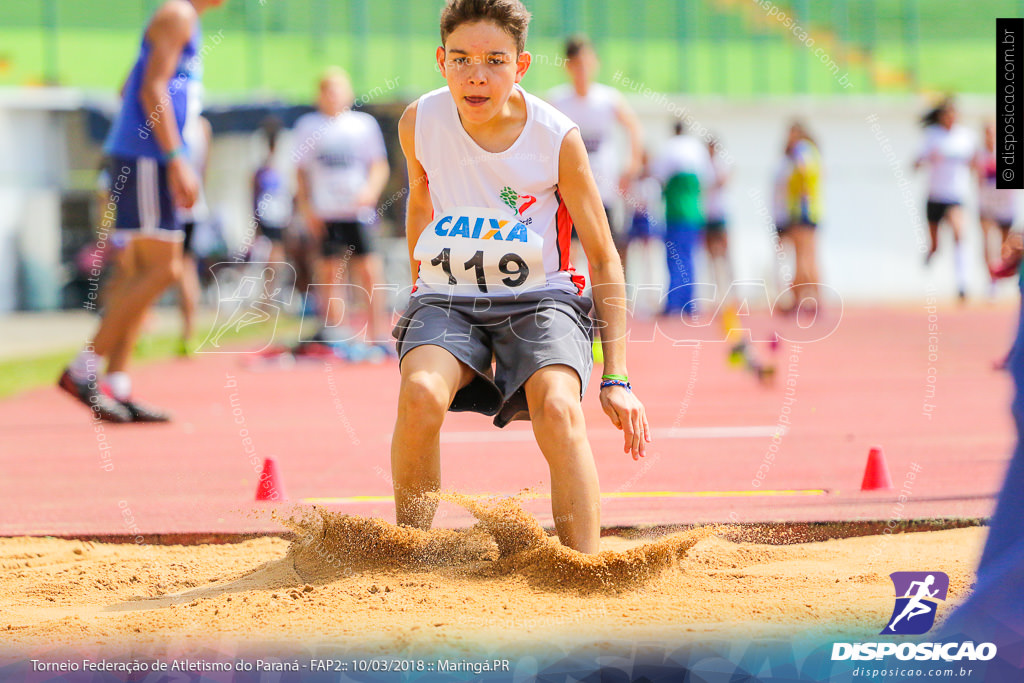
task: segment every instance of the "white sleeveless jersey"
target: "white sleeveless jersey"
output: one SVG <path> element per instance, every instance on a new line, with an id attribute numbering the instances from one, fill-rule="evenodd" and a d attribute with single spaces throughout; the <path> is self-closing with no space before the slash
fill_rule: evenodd
<path id="1" fill-rule="evenodd" d="M 374 209 L 360 206 L 357 200 L 359 193 L 366 184 L 372 165 L 376 162 L 387 158 L 384 139 L 378 123 L 372 115 L 361 111 L 346 110 L 332 118 L 318 111 L 307 113 L 297 120 L 293 134 L 294 144 L 293 161 L 309 173 L 310 195 L 314 212 L 322 219 L 330 221 L 359 221 L 370 224 L 375 218 Z"/>
<path id="2" fill-rule="evenodd" d="M 569 260 L 572 220 L 557 190 L 559 153 L 564 136 L 577 127 L 564 114 L 516 86 L 527 104 L 527 124 L 510 148 L 493 154 L 481 148 L 463 128 L 454 100 L 447 86 L 424 95 L 418 101 L 415 131 L 415 154 L 426 173 L 434 220 L 422 231 L 413 252 L 420 265 L 414 295 L 426 293 L 497 297 L 547 289 L 580 295 L 584 288 L 584 278 L 574 272 Z"/>
<path id="3" fill-rule="evenodd" d="M 928 199 L 939 202 L 962 203 L 970 193 L 970 163 L 976 154 L 977 146 L 973 132 L 964 125 L 957 124 L 948 130 L 939 125 L 932 125 L 926 129 L 924 145 L 918 157 L 930 163 Z"/>
<path id="4" fill-rule="evenodd" d="M 585 96 L 579 96 L 572 85 L 566 84 L 555 87 L 549 92 L 548 101 L 578 125 L 587 150 L 592 170 L 603 200 L 607 204 L 616 203 L 620 171 L 620 161 L 613 136 L 617 121 L 617 113 L 624 101 L 622 94 L 613 87 L 593 82 Z"/>

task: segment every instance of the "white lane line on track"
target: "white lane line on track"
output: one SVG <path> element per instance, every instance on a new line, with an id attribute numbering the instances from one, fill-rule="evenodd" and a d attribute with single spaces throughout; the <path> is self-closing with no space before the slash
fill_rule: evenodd
<path id="1" fill-rule="evenodd" d="M 784 436 L 788 429 L 775 425 L 759 426 L 690 427 L 684 428 L 652 428 L 652 438 L 657 439 L 718 439 L 741 438 L 769 438 L 776 435 Z M 444 443 L 520 442 L 534 442 L 535 438 L 531 430 L 502 431 L 497 429 L 491 431 L 441 432 L 440 442 Z M 621 436 L 621 431 L 606 430 L 589 430 L 587 435 L 594 439 L 603 439 Z"/>
<path id="2" fill-rule="evenodd" d="M 827 496 L 829 491 L 822 489 L 762 490 L 753 489 L 751 490 L 725 491 L 718 490 L 706 491 L 648 491 L 626 492 L 609 492 L 600 494 L 602 499 L 671 498 L 681 499 L 690 498 L 774 497 L 811 496 Z M 369 503 L 393 503 L 393 497 L 389 495 L 365 495 L 363 496 L 337 497 L 318 497 L 301 499 L 303 503 L 329 505 Z M 478 494 L 465 496 L 474 500 L 490 500 L 498 496 L 491 494 Z M 543 499 L 550 498 L 550 494 L 540 493 L 519 496 L 523 499 Z"/>

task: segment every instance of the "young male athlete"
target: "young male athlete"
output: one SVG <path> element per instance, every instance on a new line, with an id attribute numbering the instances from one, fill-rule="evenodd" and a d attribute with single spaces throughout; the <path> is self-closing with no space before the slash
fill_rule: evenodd
<path id="1" fill-rule="evenodd" d="M 928 165 L 929 173 L 926 213 L 930 235 L 930 245 L 925 257 L 925 265 L 929 264 L 938 247 L 939 229 L 943 223 L 948 224 L 953 231 L 955 275 L 959 301 L 966 301 L 969 259 L 965 244 L 961 240 L 964 230 L 963 207 L 970 193 L 970 175 L 972 162 L 977 155 L 977 141 L 973 132 L 959 121 L 959 112 L 952 98 L 947 98 L 921 118 L 921 123 L 925 128 L 925 139 L 914 165 L 915 170 Z"/>
<path id="2" fill-rule="evenodd" d="M 316 111 L 305 115 L 296 122 L 294 134 L 295 150 L 293 157 L 297 165 L 297 205 L 311 234 L 320 241 L 322 258 L 319 265 L 318 282 L 333 291 L 347 269 L 352 279 L 370 294 L 381 280 L 382 265 L 373 248 L 369 225 L 376 219 L 375 208 L 390 174 L 383 137 L 378 123 L 370 114 L 352 110 L 354 96 L 348 75 L 341 68 L 331 67 L 320 78 Z M 370 297 L 367 313 L 369 342 L 382 340 L 385 329 L 379 329 L 385 318 L 383 299 L 375 295 Z M 320 304 L 321 321 L 327 326 L 337 325 L 341 319 L 340 307 L 332 306 L 330 297 L 324 297 Z M 323 336 L 325 328 L 317 334 Z"/>
<path id="3" fill-rule="evenodd" d="M 684 123 L 680 120 L 674 123 L 674 136 L 661 145 L 661 150 L 652 163 L 651 174 L 662 183 L 666 218 L 665 242 L 669 282 L 663 315 L 678 317 L 682 311 L 691 316 L 697 314 L 697 288 L 695 270 L 695 255 L 702 237 L 704 225 L 702 193 L 709 183 L 711 161 L 704 143 L 688 133 Z"/>
<path id="4" fill-rule="evenodd" d="M 134 401 L 127 365 L 147 309 L 168 286 L 179 278 L 182 268 L 182 230 L 175 217 L 175 207 L 191 208 L 198 197 L 199 179 L 187 158 L 182 135 L 187 116 L 198 116 L 201 67 L 199 14 L 222 4 L 225 0 L 166 0 L 155 12 L 145 30 L 137 59 L 122 90 L 122 105 L 104 149 L 112 159 L 111 201 L 117 200 L 115 228 L 130 235 L 118 263 L 122 271 L 106 297 L 105 311 L 96 335 L 73 360 L 59 380 L 59 387 L 93 410 L 96 417 L 115 422 L 142 422 L 167 421 L 168 415 Z M 99 380 L 101 358 L 106 360 L 106 381 Z"/>
<path id="5" fill-rule="evenodd" d="M 589 160 L 622 262 L 626 263 L 628 236 L 617 217 L 622 196 L 627 194 L 632 183 L 639 175 L 642 165 L 643 141 L 641 128 L 634 112 L 620 92 L 613 87 L 595 82 L 600 65 L 597 53 L 589 39 L 580 35 L 567 38 L 565 49 L 565 67 L 571 82 L 556 87 L 549 92 L 547 100 L 578 125 L 587 151 Z M 620 159 L 613 136 L 616 125 L 620 125 L 628 137 L 629 157 L 625 168 L 620 168 Z"/>
<path id="6" fill-rule="evenodd" d="M 182 316 L 183 327 L 178 351 L 180 356 L 188 357 L 191 353 L 195 317 L 201 294 L 201 289 L 195 243 L 198 231 L 211 219 L 205 191 L 207 165 L 212 139 L 212 127 L 208 119 L 202 116 L 187 117 L 182 137 L 188 152 L 188 161 L 198 175 L 199 182 L 197 199 L 192 207 L 179 209 L 177 213 L 177 220 L 181 224 L 184 236 L 182 266 L 179 287 L 179 306 Z"/>
<path id="7" fill-rule="evenodd" d="M 394 330 L 401 360 L 401 387 L 391 455 L 397 522 L 429 529 L 437 504 L 424 494 L 440 489 L 439 433 L 447 410 L 493 414 L 499 428 L 516 419 L 530 419 L 538 445 L 549 465 L 556 527 L 561 543 L 588 554 L 598 551 L 600 495 L 597 472 L 587 438 L 581 401 L 592 368 L 590 300 L 581 295 L 585 284 L 569 263 L 570 234 L 574 224 L 590 262 L 597 321 L 602 326 L 605 374 L 599 398 L 608 417 L 625 435 L 624 449 L 636 459 L 644 455 L 650 432 L 643 405 L 631 392 L 626 370 L 623 274 L 579 129 L 563 114 L 518 86 L 532 59 L 524 47 L 530 15 L 519 0 L 448 0 L 441 17 L 441 43 L 435 57 L 448 86 L 427 94 L 408 107 L 399 124 L 400 140 L 408 163 L 410 191 L 406 226 L 414 286 L 412 301 Z"/>

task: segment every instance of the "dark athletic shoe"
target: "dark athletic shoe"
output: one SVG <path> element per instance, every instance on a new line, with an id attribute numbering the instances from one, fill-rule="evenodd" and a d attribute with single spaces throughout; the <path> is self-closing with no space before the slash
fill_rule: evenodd
<path id="1" fill-rule="evenodd" d="M 65 369 L 58 382 L 58 387 L 69 394 L 92 411 L 99 419 L 117 423 L 127 423 L 132 421 L 132 415 L 128 409 L 120 403 L 100 390 L 96 381 L 79 382 L 74 379 L 69 370 Z"/>
<path id="2" fill-rule="evenodd" d="M 147 405 L 128 399 L 119 403 L 130 413 L 133 422 L 148 423 L 157 423 L 168 422 L 172 419 L 168 413 Z"/>

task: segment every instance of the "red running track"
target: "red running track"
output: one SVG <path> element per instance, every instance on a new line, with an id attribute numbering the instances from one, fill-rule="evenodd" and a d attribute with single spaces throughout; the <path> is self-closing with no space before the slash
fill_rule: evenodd
<path id="1" fill-rule="evenodd" d="M 1009 345 L 1016 315 L 1011 305 L 941 308 L 936 321 L 938 342 L 929 361 L 928 319 L 924 307 L 846 309 L 826 340 L 778 346 L 775 387 L 760 387 L 749 373 L 730 367 L 717 324 L 696 331 L 680 322 L 635 322 L 629 349 L 630 374 L 657 436 L 646 460 L 638 463 L 622 453 L 621 438 L 598 407 L 596 381 L 587 389 L 585 411 L 604 492 L 603 523 L 608 526 L 733 521 L 834 521 L 979 517 L 989 513 L 1013 444 L 1009 377 L 990 368 Z M 135 373 L 138 395 L 173 410 L 177 419 L 169 425 L 93 425 L 86 410 L 52 388 L 35 390 L 0 403 L 0 534 L 103 535 L 248 532 L 281 528 L 266 514 L 273 506 L 254 503 L 258 466 L 264 457 L 277 457 L 290 502 L 370 496 L 368 502 L 334 501 L 331 508 L 390 519 L 389 444 L 398 384 L 397 366 L 309 362 L 287 369 L 270 365 L 245 367 L 250 355 L 211 355 L 145 366 Z M 442 458 L 444 487 L 467 493 L 512 494 L 525 488 L 548 491 L 547 468 L 524 422 L 499 431 L 483 415 L 451 414 L 446 422 Z M 858 490 L 870 446 L 882 445 L 897 491 L 864 493 Z M 461 509 L 443 505 L 437 523 L 459 527 L 472 521 Z M 547 499 L 527 501 L 544 524 L 552 523 Z M 789 419 L 789 428 L 770 451 L 781 415 Z M 759 495 L 764 491 L 819 491 L 815 495 Z M 790 320 L 777 329 L 793 339 L 799 332 Z M 696 338 L 703 343 L 674 345 L 672 339 Z M 934 397 L 927 398 L 929 374 L 934 377 Z M 897 506 L 900 488 L 906 488 L 906 504 Z M 757 353 L 769 358 L 768 345 L 758 344 Z"/>

